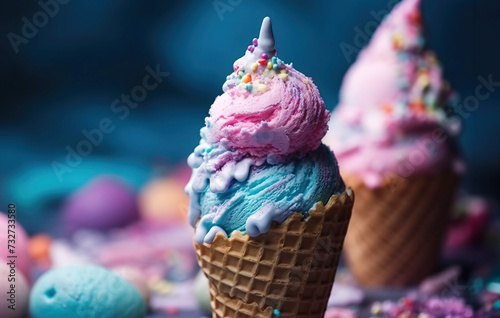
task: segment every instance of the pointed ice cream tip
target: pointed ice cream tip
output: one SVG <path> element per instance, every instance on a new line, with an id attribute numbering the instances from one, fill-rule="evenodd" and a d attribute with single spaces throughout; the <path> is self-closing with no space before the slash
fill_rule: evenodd
<path id="1" fill-rule="evenodd" d="M 371 58 L 373 56 L 387 55 L 391 56 L 396 52 L 421 51 L 425 45 L 424 27 L 421 12 L 421 0 L 401 0 L 393 9 L 389 14 L 381 23 L 374 33 L 368 45 L 364 50 L 364 54 L 360 54 L 360 57 L 367 55 Z M 367 63 L 371 64 L 374 62 L 368 59 Z M 365 54 L 368 50 L 372 54 Z"/>
<path id="2" fill-rule="evenodd" d="M 421 25 L 421 0 L 403 0 L 398 3 L 390 13 L 388 17 L 382 24 L 389 24 L 393 27 L 397 27 L 402 25 L 413 24 Z"/>
<path id="3" fill-rule="evenodd" d="M 265 17 L 263 20 L 260 31 L 260 34 L 258 40 L 258 45 L 261 49 L 263 51 L 267 53 L 272 53 L 267 55 L 271 56 L 274 56 L 275 48 L 275 41 L 272 28 L 271 20 L 269 17 Z"/>
<path id="4" fill-rule="evenodd" d="M 226 78 L 226 82 L 223 85 L 223 91 L 226 92 L 231 88 L 239 85 L 243 83 L 244 88 L 251 92 L 258 92 L 262 93 L 267 91 L 267 85 L 256 86 L 252 83 L 255 75 L 262 76 L 265 72 L 265 77 L 270 78 L 277 76 L 284 81 L 288 81 L 288 71 L 280 72 L 285 68 L 291 66 L 286 66 L 284 62 L 277 57 L 277 52 L 275 48 L 275 41 L 270 17 L 265 17 L 262 22 L 259 37 L 252 40 L 252 44 L 248 46 L 244 56 L 234 62 L 233 67 L 234 72 Z"/>

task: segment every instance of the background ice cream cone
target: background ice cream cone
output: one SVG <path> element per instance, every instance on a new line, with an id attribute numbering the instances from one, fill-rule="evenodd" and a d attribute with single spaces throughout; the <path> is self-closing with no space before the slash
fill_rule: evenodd
<path id="1" fill-rule="evenodd" d="M 449 213 L 454 195 L 458 177 L 454 172 L 446 172 L 436 175 L 429 174 L 402 178 L 394 177 L 381 186 L 374 189 L 367 188 L 360 179 L 352 175 L 344 175 L 344 181 L 356 191 L 356 203 L 353 209 L 352 220 L 345 240 L 345 252 L 349 267 L 360 284 L 367 286 L 404 286 L 416 284 L 429 275 L 436 267 L 449 217 Z"/>
<path id="2" fill-rule="evenodd" d="M 295 213 L 280 225 L 274 222 L 269 231 L 257 237 L 253 237 L 234 231 L 229 239 L 219 233 L 211 244 L 195 245 L 199 264 L 210 281 L 211 303 L 214 317 L 272 317 L 275 309 L 279 310 L 282 317 L 311 318 L 324 316 L 338 264 L 354 201 L 354 194 L 350 189 L 339 196 L 333 195 L 325 206 L 320 202 L 310 212 L 308 217 L 304 222 L 302 214 Z"/>

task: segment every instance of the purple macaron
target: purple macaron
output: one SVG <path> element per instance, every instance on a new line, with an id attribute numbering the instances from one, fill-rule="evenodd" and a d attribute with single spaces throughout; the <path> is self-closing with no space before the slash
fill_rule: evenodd
<path id="1" fill-rule="evenodd" d="M 109 176 L 100 176 L 93 179 L 72 194 L 67 200 L 62 208 L 62 216 L 66 234 L 81 229 L 86 229 L 105 230 L 124 226 L 138 219 L 139 216 L 137 206 L 136 197 L 132 189 L 124 182 L 117 178 Z"/>

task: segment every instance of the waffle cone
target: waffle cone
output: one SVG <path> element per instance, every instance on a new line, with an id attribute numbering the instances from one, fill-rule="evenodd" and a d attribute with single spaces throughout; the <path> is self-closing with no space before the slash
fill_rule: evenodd
<path id="1" fill-rule="evenodd" d="M 326 309 L 350 218 L 354 200 L 354 194 L 350 189 L 339 196 L 333 195 L 325 206 L 319 201 L 304 221 L 302 214 L 294 213 L 282 224 L 273 223 L 269 231 L 257 237 L 253 237 L 234 231 L 229 239 L 218 233 L 211 244 L 195 245 L 198 261 L 203 271 L 209 279 L 213 318 L 273 318 L 273 309 L 280 310 L 282 318 L 322 318 Z"/>
<path id="2" fill-rule="evenodd" d="M 447 172 L 439 175 L 432 175 L 412 176 L 408 178 L 393 178 L 381 186 L 375 189 L 367 188 L 360 179 L 351 175 L 343 175 L 344 181 L 356 191 L 356 203 L 353 209 L 352 218 L 345 242 L 345 254 L 349 267 L 360 284 L 372 287 L 399 287 L 417 284 L 433 272 L 438 262 L 443 238 L 446 228 L 458 178 L 453 172 Z"/>

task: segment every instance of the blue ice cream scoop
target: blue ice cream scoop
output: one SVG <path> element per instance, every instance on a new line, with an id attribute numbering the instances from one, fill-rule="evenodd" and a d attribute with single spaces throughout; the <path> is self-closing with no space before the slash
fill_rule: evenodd
<path id="1" fill-rule="evenodd" d="M 110 318 L 141 318 L 146 316 L 146 303 L 142 296 L 132 284 L 106 268 L 91 265 L 58 268 L 48 271 L 37 280 L 30 294 L 30 312 L 32 318 L 85 318 L 89 317 Z"/>
<path id="2" fill-rule="evenodd" d="M 199 199 L 201 213 L 201 217 L 197 227 L 195 239 L 198 244 L 205 242 L 211 242 L 217 233 L 221 232 L 228 236 L 235 230 L 254 236 L 267 232 L 273 221 L 281 223 L 294 212 L 298 212 L 306 216 L 311 208 L 320 201 L 326 204 L 331 196 L 345 191 L 345 186 L 340 176 L 337 163 L 330 149 L 322 144 L 318 149 L 301 158 L 297 158 L 280 164 L 273 164 L 265 163 L 259 166 L 252 166 L 248 176 L 243 182 L 233 180 L 227 190 L 222 192 L 214 192 L 207 186 L 201 194 Z"/>

